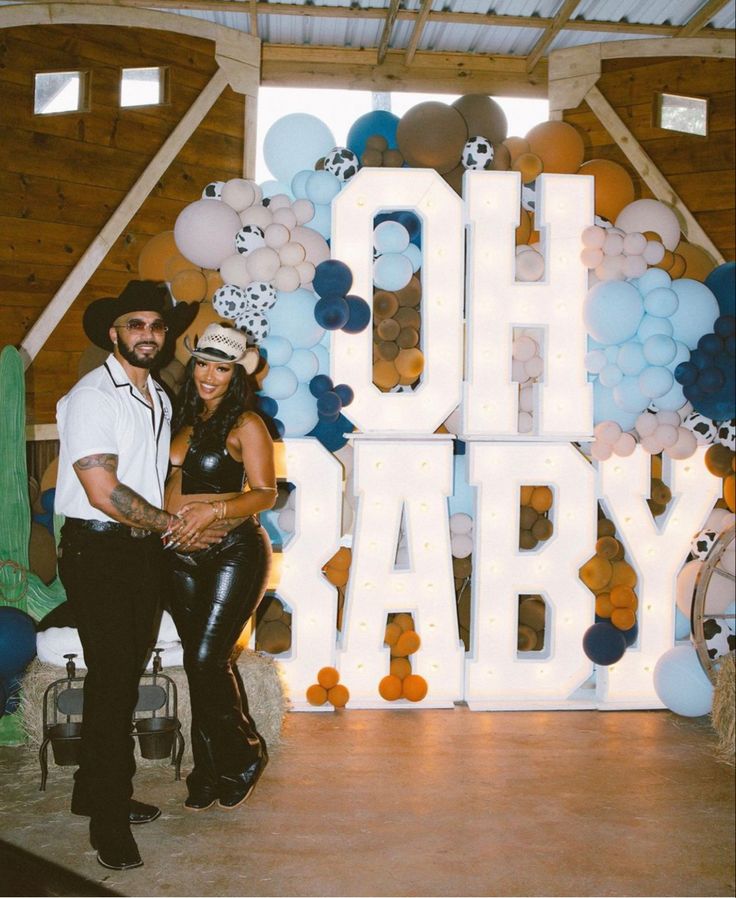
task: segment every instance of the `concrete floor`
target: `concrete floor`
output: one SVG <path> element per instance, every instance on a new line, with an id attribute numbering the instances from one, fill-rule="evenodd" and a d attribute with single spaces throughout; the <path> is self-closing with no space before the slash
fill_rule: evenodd
<path id="1" fill-rule="evenodd" d="M 685 719 L 666 712 L 471 712 L 460 705 L 453 710 L 298 713 L 287 714 L 281 743 L 248 805 L 233 812 L 216 810 L 195 814 L 183 811 L 184 783 L 174 783 L 172 769 L 151 765 L 137 772 L 136 797 L 161 804 L 163 817 L 135 831 L 146 866 L 124 873 L 102 870 L 88 844 L 86 820 L 67 814 L 72 769 L 51 767 L 47 793 L 38 792 L 38 768 L 26 749 L 1 749 L 0 838 L 35 855 L 52 860 L 89 881 L 90 894 L 112 893 L 129 896 L 605 896 L 734 896 L 734 770 L 715 759 L 715 736 L 706 718 Z M 84 894 L 80 891 L 3 891 L 0 869 L 0 894 Z"/>

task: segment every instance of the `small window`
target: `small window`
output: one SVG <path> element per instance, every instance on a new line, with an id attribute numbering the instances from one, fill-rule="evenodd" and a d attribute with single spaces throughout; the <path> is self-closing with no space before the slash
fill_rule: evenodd
<path id="1" fill-rule="evenodd" d="M 706 99 L 662 93 L 656 96 L 655 115 L 655 123 L 659 128 L 703 136 L 707 136 L 707 119 L 708 103 Z"/>
<path id="2" fill-rule="evenodd" d="M 131 68 L 122 70 L 121 85 L 121 107 L 134 107 L 154 105 L 160 105 L 166 101 L 167 70 L 163 67 L 148 67 L 144 68 Z"/>
<path id="3" fill-rule="evenodd" d="M 69 71 L 67 72 L 39 73 L 35 74 L 34 107 L 34 113 L 40 115 L 85 111 L 88 107 L 88 95 L 89 73 L 81 71 Z"/>

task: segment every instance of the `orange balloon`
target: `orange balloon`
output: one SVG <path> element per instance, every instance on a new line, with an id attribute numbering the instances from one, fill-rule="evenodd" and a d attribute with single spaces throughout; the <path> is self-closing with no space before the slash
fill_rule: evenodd
<path id="1" fill-rule="evenodd" d="M 716 268 L 716 263 L 706 250 L 695 244 L 689 243 L 682 239 L 675 249 L 675 253 L 683 258 L 686 264 L 684 277 L 700 281 L 704 281 L 710 272 Z"/>
<path id="2" fill-rule="evenodd" d="M 351 563 L 352 555 L 351 549 L 343 546 L 338 549 L 338 550 L 328 563 L 328 567 L 340 570 L 345 570 L 349 569 Z"/>
<path id="3" fill-rule="evenodd" d="M 636 600 L 636 595 L 631 587 L 623 585 L 617 585 L 612 588 L 610 594 L 610 599 L 613 606 L 621 608 L 631 608 Z"/>
<path id="4" fill-rule="evenodd" d="M 526 245 L 532 230 L 532 222 L 531 217 L 528 211 L 522 207 L 520 207 L 520 223 L 515 232 L 515 241 L 516 245 Z"/>
<path id="5" fill-rule="evenodd" d="M 172 278 L 170 286 L 172 296 L 178 301 L 190 302 L 194 301 L 198 302 L 205 298 L 207 291 L 207 281 L 205 276 L 200 270 L 189 268 L 179 272 Z"/>
<path id="6" fill-rule="evenodd" d="M 313 684 L 306 690 L 306 697 L 309 704 L 315 706 L 322 706 L 327 700 L 327 692 L 320 684 Z"/>
<path id="7" fill-rule="evenodd" d="M 328 691 L 339 682 L 339 672 L 333 667 L 324 667 L 318 672 L 317 679 L 319 684 Z"/>
<path id="8" fill-rule="evenodd" d="M 164 264 L 164 280 L 171 282 L 177 274 L 183 271 L 191 270 L 200 271 L 193 263 L 180 253 L 177 252 L 176 254 L 168 257 Z"/>
<path id="9" fill-rule="evenodd" d="M 402 691 L 403 697 L 413 702 L 421 701 L 427 694 L 428 690 L 428 686 L 425 679 L 419 675 L 411 674 L 406 677 L 402 682 Z"/>
<path id="10" fill-rule="evenodd" d="M 530 152 L 529 142 L 526 139 L 521 137 L 512 136 L 507 138 L 503 141 L 503 145 L 507 148 L 510 156 L 510 161 L 512 166 L 515 161 L 520 155 Z"/>
<path id="11" fill-rule="evenodd" d="M 404 657 L 414 653 L 418 650 L 421 644 L 421 640 L 418 634 L 414 630 L 408 630 L 403 633 L 399 637 L 394 647 L 393 654 L 399 657 Z"/>
<path id="12" fill-rule="evenodd" d="M 374 363 L 373 368 L 373 381 L 381 390 L 389 390 L 398 384 L 400 377 L 399 373 L 394 362 L 381 360 Z"/>
<path id="13" fill-rule="evenodd" d="M 414 629 L 414 623 L 412 615 L 408 613 L 403 612 L 395 615 L 392 622 L 396 624 L 401 628 L 402 632 L 413 631 Z"/>
<path id="14" fill-rule="evenodd" d="M 213 295 L 220 287 L 224 285 L 224 282 L 218 271 L 205 268 L 204 273 L 207 283 L 206 300 L 211 302 Z"/>
<path id="15" fill-rule="evenodd" d="M 584 155 L 584 143 L 581 135 L 577 129 L 568 123 L 560 121 L 548 121 L 535 126 L 527 133 L 526 138 L 529 144 L 530 152 L 537 155 L 542 161 L 544 171 L 548 173 L 575 173 L 583 163 Z"/>
<path id="16" fill-rule="evenodd" d="M 517 651 L 532 651 L 536 649 L 538 639 L 536 631 L 527 625 L 519 624 L 517 632 Z"/>
<path id="17" fill-rule="evenodd" d="M 337 684 L 327 691 L 327 700 L 336 708 L 341 708 L 345 706 L 349 700 L 349 691 L 343 684 Z"/>
<path id="18" fill-rule="evenodd" d="M 382 678 L 379 684 L 378 690 L 381 697 L 388 701 L 394 701 L 400 698 L 402 694 L 402 680 L 398 677 L 393 675 L 389 675 Z"/>
<path id="19" fill-rule="evenodd" d="M 636 624 L 636 615 L 633 609 L 629 608 L 615 608 L 611 615 L 611 623 L 620 630 L 629 630 Z"/>
<path id="20" fill-rule="evenodd" d="M 613 572 L 613 566 L 608 560 L 596 555 L 595 555 L 584 564 L 579 570 L 579 576 L 583 583 L 590 589 L 595 592 L 600 591 L 610 583 Z"/>
<path id="21" fill-rule="evenodd" d="M 732 512 L 736 512 L 736 477 L 734 474 L 730 474 L 724 479 L 723 486 L 723 498 L 729 510 Z"/>
<path id="22" fill-rule="evenodd" d="M 338 587 L 345 586 L 349 578 L 349 570 L 339 570 L 332 567 L 326 567 L 324 571 L 327 581 Z"/>
<path id="23" fill-rule="evenodd" d="M 608 536 L 615 537 L 616 530 L 615 526 L 611 520 L 604 518 L 600 518 L 597 523 L 597 534 L 599 538 L 601 537 Z"/>
<path id="24" fill-rule="evenodd" d="M 732 469 L 732 461 L 734 458 L 734 452 L 726 446 L 722 444 L 715 443 L 708 448 L 705 454 L 704 459 L 706 467 L 710 473 L 717 477 L 727 477 Z"/>
<path id="25" fill-rule="evenodd" d="M 525 485 L 520 487 L 520 502 L 521 506 L 530 506 L 532 496 L 534 491 L 534 486 Z"/>
<path id="26" fill-rule="evenodd" d="M 611 602 L 609 593 L 601 593 L 596 596 L 595 603 L 595 612 L 597 616 L 608 618 L 611 616 L 614 607 Z"/>
<path id="27" fill-rule="evenodd" d="M 512 164 L 512 170 L 521 172 L 522 183 L 529 183 L 534 180 L 540 175 L 543 169 L 543 164 L 541 159 L 534 153 L 522 153 Z"/>
<path id="28" fill-rule="evenodd" d="M 179 254 L 174 238 L 174 233 L 172 229 L 153 236 L 143 247 L 138 257 L 138 272 L 141 279 L 148 279 L 158 281 L 166 280 L 164 272 L 164 265 L 169 258 Z"/>
<path id="29" fill-rule="evenodd" d="M 633 589 L 637 583 L 637 574 L 631 565 L 627 561 L 614 561 L 612 564 L 613 571 L 611 579 L 611 588 L 619 585 L 628 586 Z"/>
<path id="30" fill-rule="evenodd" d="M 400 351 L 394 363 L 399 375 L 404 378 L 416 379 L 421 373 L 424 367 L 424 356 L 420 349 L 414 348 L 409 349 L 404 349 Z"/>
<path id="31" fill-rule="evenodd" d="M 395 646 L 400 636 L 403 634 L 400 626 L 394 622 L 387 624 L 385 631 L 384 644 L 391 646 Z"/>
<path id="32" fill-rule="evenodd" d="M 596 554 L 604 558 L 611 560 L 618 554 L 620 546 L 618 540 L 611 536 L 604 536 L 597 540 L 595 548 Z"/>
<path id="33" fill-rule="evenodd" d="M 551 507 L 553 503 L 553 494 L 551 489 L 546 486 L 538 486 L 533 489 L 530 504 L 533 509 L 540 513 L 548 511 Z"/>
<path id="34" fill-rule="evenodd" d="M 402 680 L 411 673 L 411 664 L 407 658 L 403 657 L 396 657 L 391 660 L 390 665 L 390 674 Z"/>
<path id="35" fill-rule="evenodd" d="M 635 199 L 635 191 L 633 181 L 626 169 L 617 163 L 606 159 L 593 159 L 582 164 L 578 170 L 578 174 L 593 176 L 595 196 L 594 207 L 596 214 L 613 222 L 623 208 Z"/>
<path id="36" fill-rule="evenodd" d="M 683 277 L 687 266 L 686 262 L 682 255 L 678 253 L 673 253 L 673 262 L 671 266 L 668 270 L 668 272 L 673 280 Z"/>

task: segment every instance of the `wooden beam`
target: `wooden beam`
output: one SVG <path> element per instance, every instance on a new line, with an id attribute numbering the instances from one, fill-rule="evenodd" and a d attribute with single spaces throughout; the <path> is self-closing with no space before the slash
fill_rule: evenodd
<path id="1" fill-rule="evenodd" d="M 380 65 L 384 61 L 389 45 L 391 35 L 393 28 L 399 9 L 400 0 L 390 0 L 390 3 L 379 42 L 377 60 Z"/>
<path id="2" fill-rule="evenodd" d="M 690 37 L 702 30 L 729 0 L 708 0 L 701 9 L 690 18 L 686 23 L 677 33 L 676 37 Z"/>
<path id="3" fill-rule="evenodd" d="M 250 0 L 250 34 L 255 37 L 258 37 L 258 5 L 257 0 Z"/>
<path id="4" fill-rule="evenodd" d="M 527 72 L 531 72 L 535 67 L 548 47 L 557 35 L 564 27 L 579 4 L 580 0 L 564 0 L 555 16 L 552 24 L 547 27 L 527 56 L 527 62 L 526 66 Z"/>
<path id="5" fill-rule="evenodd" d="M 723 264 L 725 260 L 710 238 L 682 200 L 669 183 L 601 92 L 597 86 L 592 86 L 585 97 L 585 101 L 629 160 L 639 175 L 652 191 L 655 197 L 671 206 L 678 216 L 684 235 L 689 241 L 697 244 L 704 248 L 718 264 Z"/>
<path id="6" fill-rule="evenodd" d="M 413 59 L 431 10 L 433 0 L 421 0 L 419 13 L 415 21 L 405 55 L 405 64 L 410 65 Z"/>
<path id="7" fill-rule="evenodd" d="M 224 70 L 218 69 L 176 127 L 171 133 L 95 239 L 86 250 L 22 342 L 20 349 L 27 369 L 84 286 L 99 266 L 124 229 L 148 196 L 162 175 L 174 160 L 186 142 L 210 110 L 228 83 Z"/>

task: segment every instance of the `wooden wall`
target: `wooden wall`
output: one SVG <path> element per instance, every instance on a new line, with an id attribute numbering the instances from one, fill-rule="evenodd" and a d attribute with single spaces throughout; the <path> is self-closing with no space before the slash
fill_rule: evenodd
<path id="1" fill-rule="evenodd" d="M 604 60 L 597 86 L 726 259 L 736 259 L 736 241 L 734 225 L 735 184 L 734 60 L 714 58 L 660 58 Z M 709 99 L 709 135 L 704 137 L 660 129 L 653 125 L 653 98 L 658 91 Z M 584 101 L 576 109 L 565 111 L 564 119 L 577 127 L 584 135 L 586 142 L 586 159 L 599 158 L 610 159 L 624 165 L 634 178 L 638 197 L 651 197 L 652 193 L 640 179 L 623 153 Z"/>
<path id="2" fill-rule="evenodd" d="M 36 25 L 0 31 L 0 345 L 18 345 L 81 256 L 217 69 L 213 41 L 163 31 L 95 25 Z M 242 176 L 244 129 L 244 98 L 227 87 L 124 231 L 34 361 L 27 374 L 28 423 L 53 423 L 56 400 L 76 382 L 80 355 L 89 344 L 81 328 L 82 313 L 92 299 L 118 293 L 129 279 L 137 276 L 138 253 L 152 235 L 172 229 L 180 209 L 200 196 L 203 186 L 211 180 Z M 34 73 L 78 69 L 91 71 L 91 103 L 89 112 L 43 116 L 33 115 Z M 120 68 L 160 65 L 170 68 L 170 104 L 163 106 L 124 110 L 118 105 Z"/>

